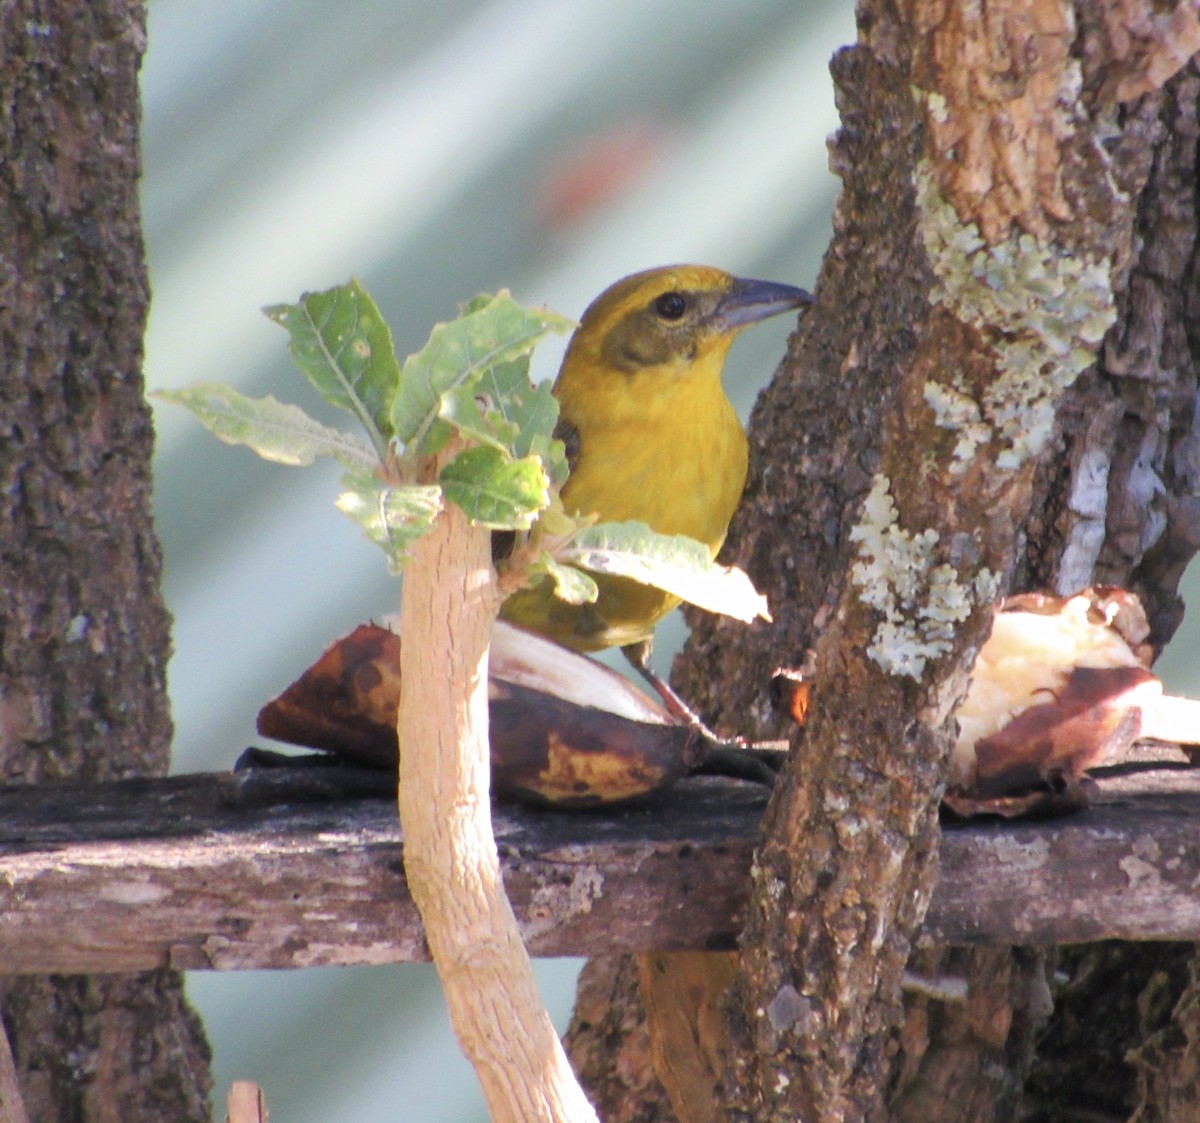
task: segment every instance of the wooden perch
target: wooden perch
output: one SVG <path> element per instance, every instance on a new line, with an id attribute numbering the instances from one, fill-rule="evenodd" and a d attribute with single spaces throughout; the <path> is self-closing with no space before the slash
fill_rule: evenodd
<path id="1" fill-rule="evenodd" d="M 131 972 L 166 965 L 186 969 L 278 968 L 416 960 L 427 956 L 419 921 L 404 884 L 394 808 L 388 799 L 323 799 L 319 774 L 306 795 L 288 770 L 125 781 L 106 785 L 0 788 L 0 959 L 6 972 Z M 1101 939 L 1200 940 L 1200 773 L 1178 764 L 1125 766 L 1098 780 L 1091 809 L 1057 820 L 944 828 L 940 879 L 921 937 L 934 943 L 1028 944 L 1081 942 Z M 495 826 L 508 890 L 532 954 L 542 956 L 588 955 L 656 949 L 729 948 L 739 931 L 765 792 L 751 784 L 695 778 L 643 806 L 596 814 L 497 808 Z"/>

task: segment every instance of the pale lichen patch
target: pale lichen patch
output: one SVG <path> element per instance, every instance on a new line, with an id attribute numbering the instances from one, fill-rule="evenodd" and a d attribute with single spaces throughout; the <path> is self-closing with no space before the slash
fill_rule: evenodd
<path id="1" fill-rule="evenodd" d="M 1050 439 L 1057 399 L 1095 359 L 1100 343 L 1116 315 L 1111 279 L 1111 261 L 1070 254 L 1027 233 L 1014 234 L 993 246 L 986 244 L 974 223 L 963 223 L 939 191 L 929 165 L 920 166 L 915 177 L 924 246 L 937 280 L 930 301 L 944 306 L 960 320 L 986 332 L 994 353 L 998 375 L 987 388 L 971 413 L 959 399 L 967 396 L 960 379 L 927 383 L 925 393 L 940 427 L 966 432 L 955 449 L 956 458 L 992 437 L 1000 442 L 997 466 L 1013 470 L 1043 449 Z"/>
<path id="2" fill-rule="evenodd" d="M 851 540 L 858 544 L 858 558 L 850 572 L 862 602 L 882 615 L 866 653 L 889 674 L 919 679 L 929 661 L 951 651 L 955 626 L 967 618 L 980 599 L 993 600 L 999 585 L 998 577 L 985 568 L 974 580 L 964 581 L 955 566 L 937 560 L 938 535 L 932 528 L 913 533 L 900 527 L 887 476 L 876 474 L 859 523 L 851 532 Z"/>
<path id="3" fill-rule="evenodd" d="M 568 884 L 555 883 L 536 886 L 533 891 L 521 927 L 522 935 L 527 941 L 551 931 L 572 917 L 589 913 L 595 903 L 603 894 L 604 876 L 601 871 L 587 866 L 576 870 Z"/>
<path id="4" fill-rule="evenodd" d="M 946 97 L 937 91 L 931 91 L 926 94 L 926 101 L 931 117 L 937 124 L 944 125 L 948 123 L 949 119 L 948 103 Z"/>
<path id="5" fill-rule="evenodd" d="M 940 427 L 957 433 L 957 440 L 952 453 L 953 460 L 949 470 L 958 475 L 973 461 L 978 446 L 991 439 L 992 428 L 984 419 L 978 403 L 969 396 L 961 376 L 955 376 L 948 384 L 929 380 L 924 387 L 924 397 L 934 414 L 935 423 Z"/>

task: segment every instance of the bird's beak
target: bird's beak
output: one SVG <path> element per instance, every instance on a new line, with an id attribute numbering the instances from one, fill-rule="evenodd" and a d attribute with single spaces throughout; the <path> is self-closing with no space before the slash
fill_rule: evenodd
<path id="1" fill-rule="evenodd" d="M 734 278 L 732 285 L 716 306 L 713 315 L 713 321 L 721 330 L 731 331 L 791 309 L 805 307 L 813 303 L 813 297 L 805 290 L 789 285 L 752 279 Z"/>

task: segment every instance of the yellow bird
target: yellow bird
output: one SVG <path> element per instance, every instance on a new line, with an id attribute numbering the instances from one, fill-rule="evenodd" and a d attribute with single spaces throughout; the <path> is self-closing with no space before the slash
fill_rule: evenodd
<path id="1" fill-rule="evenodd" d="M 572 514 L 596 514 L 601 521 L 642 521 L 661 534 L 684 534 L 705 544 L 715 558 L 745 486 L 748 446 L 740 421 L 722 386 L 721 375 L 730 344 L 741 329 L 762 319 L 812 303 L 811 295 L 793 286 L 735 277 L 715 268 L 687 265 L 648 270 L 617 281 L 588 307 L 570 341 L 553 392 L 561 407 L 557 435 L 565 441 L 571 473 L 561 493 L 565 508 Z M 599 596 L 593 604 L 571 605 L 555 596 L 550 581 L 517 592 L 505 602 L 501 614 L 512 623 L 543 634 L 579 652 L 618 646 L 662 694 L 665 685 L 648 670 L 650 647 L 654 626 L 679 603 L 678 598 L 630 579 L 598 576 Z"/>

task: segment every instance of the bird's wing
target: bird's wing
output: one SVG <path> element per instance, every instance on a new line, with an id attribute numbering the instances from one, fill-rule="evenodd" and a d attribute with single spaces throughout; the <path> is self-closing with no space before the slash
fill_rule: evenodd
<path id="1" fill-rule="evenodd" d="M 574 472 L 580 453 L 580 438 L 578 430 L 573 424 L 560 416 L 553 432 L 553 437 L 562 441 L 565 448 L 565 454 L 569 470 Z"/>

